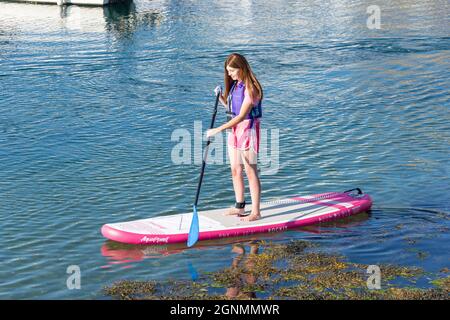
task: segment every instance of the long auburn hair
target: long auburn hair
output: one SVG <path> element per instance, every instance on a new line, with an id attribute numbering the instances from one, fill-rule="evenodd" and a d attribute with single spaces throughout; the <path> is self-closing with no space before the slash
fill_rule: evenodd
<path id="1" fill-rule="evenodd" d="M 227 58 L 224 64 L 224 74 L 225 92 L 224 98 L 227 99 L 229 94 L 233 83 L 233 79 L 228 75 L 227 66 L 234 68 L 240 69 L 240 77 L 243 81 L 251 99 L 253 104 L 258 100 L 263 100 L 263 91 L 261 86 L 259 82 L 251 69 L 249 64 L 244 56 L 237 53 L 231 53 Z"/>

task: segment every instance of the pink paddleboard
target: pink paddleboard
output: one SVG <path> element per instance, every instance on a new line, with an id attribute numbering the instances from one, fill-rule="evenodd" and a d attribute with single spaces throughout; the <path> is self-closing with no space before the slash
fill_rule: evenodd
<path id="1" fill-rule="evenodd" d="M 345 192 L 332 192 L 321 194 L 283 199 L 262 203 L 260 207 L 262 218 L 258 220 L 250 222 L 241 221 L 239 217 L 224 215 L 228 208 L 198 212 L 200 233 L 198 241 L 205 240 L 248 235 L 258 233 L 277 232 L 289 229 L 337 219 L 360 213 L 369 210 L 372 204 L 372 200 L 369 195 L 362 193 L 359 188 Z M 179 214 L 125 222 L 105 224 L 101 229 L 103 236 L 114 241 L 131 244 L 164 244 L 186 242 L 193 213 Z M 246 212 L 251 212 L 251 205 L 246 206 Z"/>

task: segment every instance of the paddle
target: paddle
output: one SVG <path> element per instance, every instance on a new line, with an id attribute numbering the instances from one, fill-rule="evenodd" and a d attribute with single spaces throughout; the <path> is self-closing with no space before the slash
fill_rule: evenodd
<path id="1" fill-rule="evenodd" d="M 192 246 L 197 242 L 199 235 L 199 220 L 197 210 L 197 206 L 202 182 L 204 173 L 209 146 L 211 142 L 210 136 L 206 145 L 202 165 L 197 191 L 195 201 L 193 207 L 193 214 L 187 243 L 188 247 Z M 220 90 L 216 95 L 216 99 L 210 127 L 211 130 L 213 128 L 217 112 L 218 103 L 221 92 Z"/>

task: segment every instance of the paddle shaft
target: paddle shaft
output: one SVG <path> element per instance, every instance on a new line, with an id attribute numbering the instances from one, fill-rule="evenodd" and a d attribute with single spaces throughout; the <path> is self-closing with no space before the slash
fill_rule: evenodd
<path id="1" fill-rule="evenodd" d="M 198 185 L 194 206 L 196 207 L 198 203 L 200 192 L 200 190 L 203 179 L 206 163 L 209 146 L 211 142 L 211 138 L 209 137 L 207 141 L 203 158 L 201 172 Z M 211 130 L 214 126 L 217 110 L 219 99 L 221 93 L 219 92 L 216 97 L 216 99 L 210 127 Z"/>

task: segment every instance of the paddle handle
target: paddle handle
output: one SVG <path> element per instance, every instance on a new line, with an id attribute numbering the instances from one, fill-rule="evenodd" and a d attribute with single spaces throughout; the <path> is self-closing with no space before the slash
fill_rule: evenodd
<path id="1" fill-rule="evenodd" d="M 199 181 L 195 199 L 194 206 L 196 207 L 198 203 L 200 192 L 200 190 L 203 179 L 206 163 L 209 146 L 211 142 L 211 137 L 209 137 L 207 141 L 203 157 L 202 166 Z M 214 126 L 217 110 L 219 99 L 221 93 L 219 91 L 217 95 L 216 94 L 216 99 L 213 113 L 211 123 L 209 129 L 212 129 Z"/>

